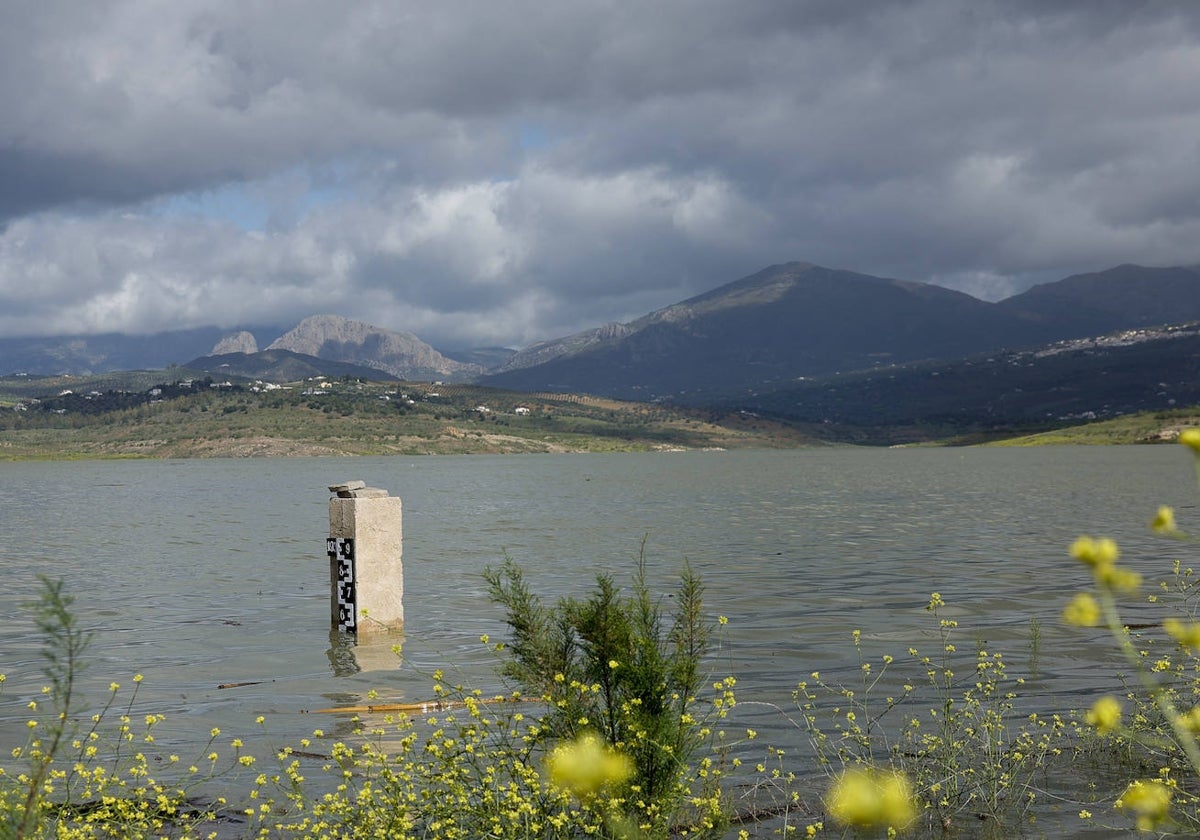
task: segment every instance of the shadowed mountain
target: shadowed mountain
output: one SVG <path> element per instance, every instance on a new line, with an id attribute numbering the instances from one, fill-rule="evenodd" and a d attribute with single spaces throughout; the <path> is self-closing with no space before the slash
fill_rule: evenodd
<path id="1" fill-rule="evenodd" d="M 335 379 L 346 377 L 375 381 L 397 378 L 376 368 L 329 360 L 285 350 L 267 350 L 254 353 L 237 352 L 200 357 L 185 365 L 186 370 L 207 373 L 215 378 L 235 376 L 274 382 L 295 382 L 319 376 Z"/>
<path id="2" fill-rule="evenodd" d="M 1071 276 L 1056 282 L 1039 285 L 996 304 L 998 308 L 1053 329 L 1059 339 L 1102 334 L 1115 330 L 1186 322 L 1200 319 L 1200 272 L 1194 267 L 1148 267 L 1126 264 L 1103 271 Z"/>
<path id="3" fill-rule="evenodd" d="M 689 401 L 795 379 L 921 359 L 959 356 L 993 347 L 1042 341 L 1046 331 L 1019 313 L 1011 313 L 962 293 L 932 285 L 876 277 L 797 262 L 776 266 L 622 325 L 614 325 L 541 345 L 515 356 L 505 371 L 482 378 L 483 383 L 511 389 L 543 391 L 577 391 L 638 399 L 665 398 Z M 516 368 L 523 360 L 542 360 L 533 367 Z"/>

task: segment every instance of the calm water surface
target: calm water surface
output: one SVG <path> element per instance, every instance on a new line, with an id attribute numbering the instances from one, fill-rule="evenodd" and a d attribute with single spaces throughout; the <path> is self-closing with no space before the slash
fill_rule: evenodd
<path id="1" fill-rule="evenodd" d="M 107 684 L 145 674 L 138 705 L 169 716 L 158 741 L 164 753 L 203 743 L 213 725 L 229 734 L 254 733 L 253 718 L 262 713 L 279 741 L 291 742 L 315 728 L 348 730 L 347 716 L 314 715 L 308 710 L 361 701 L 373 687 L 384 701 L 424 700 L 436 667 L 484 689 L 500 688 L 479 635 L 504 638 L 502 615 L 487 599 L 479 571 L 510 556 L 522 564 L 535 588 L 548 596 L 581 593 L 598 571 L 626 580 L 644 543 L 653 578 L 669 582 L 685 560 L 703 575 L 710 613 L 730 617 L 715 670 L 738 676 L 738 721 L 803 754 L 795 728 L 772 706 L 790 708 L 794 684 L 814 670 L 850 679 L 858 668 L 849 633 L 860 627 L 868 656 L 901 655 L 912 645 L 934 652 L 935 629 L 924 606 L 933 590 L 943 594 L 965 650 L 980 642 L 1005 653 L 1012 670 L 1030 674 L 1030 619 L 1041 624 L 1041 652 L 1024 700 L 1044 712 L 1082 707 L 1111 681 L 1106 648 L 1087 632 L 1062 628 L 1056 618 L 1067 598 L 1087 582 L 1064 549 L 1081 532 L 1117 537 L 1128 560 L 1153 580 L 1168 571 L 1176 546 L 1149 536 L 1145 526 L 1159 503 L 1175 505 L 1183 522 L 1194 516 L 1196 489 L 1188 454 L 1179 447 L 1096 448 L 873 450 L 332 459 L 31 463 L 0 464 L 0 671 L 9 675 L 0 703 L 0 749 L 23 740 L 24 707 L 41 686 L 38 638 L 21 603 L 37 594 L 36 573 L 65 578 L 83 624 L 96 632 L 84 681 L 91 703 L 102 701 Z M 329 632 L 326 484 L 360 478 L 404 500 L 406 634 L 346 651 Z M 234 682 L 260 682 L 232 690 L 217 687 Z M 403 640 L 403 661 L 390 651 Z"/>

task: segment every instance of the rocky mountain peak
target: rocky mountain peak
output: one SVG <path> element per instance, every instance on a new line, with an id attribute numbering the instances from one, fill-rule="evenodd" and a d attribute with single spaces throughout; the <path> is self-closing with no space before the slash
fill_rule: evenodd
<path id="1" fill-rule="evenodd" d="M 213 347 L 210 355 L 219 355 L 233 353 L 243 353 L 250 354 L 258 352 L 258 344 L 253 334 L 243 330 L 223 336 Z"/>
<path id="2" fill-rule="evenodd" d="M 324 359 L 363 365 L 385 371 L 399 378 L 411 380 L 434 379 L 460 380 L 470 378 L 482 372 L 481 366 L 462 363 L 449 359 L 411 333 L 385 329 L 337 315 L 318 315 L 309 317 L 269 345 L 268 350 L 283 349 Z"/>

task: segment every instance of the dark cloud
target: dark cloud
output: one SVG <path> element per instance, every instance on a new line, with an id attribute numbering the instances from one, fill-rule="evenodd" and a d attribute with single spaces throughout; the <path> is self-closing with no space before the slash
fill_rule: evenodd
<path id="1" fill-rule="evenodd" d="M 800 259 L 888 276 L 935 282 L 994 299 L 1041 281 L 1124 262 L 1200 263 L 1200 3 L 1118 0 L 945 0 L 613 3 L 456 0 L 432 3 L 101 0 L 12 0 L 0 17 L 0 334 L 24 334 L 286 321 L 317 312 L 338 312 L 448 343 L 524 343 L 647 312 L 780 261 Z"/>

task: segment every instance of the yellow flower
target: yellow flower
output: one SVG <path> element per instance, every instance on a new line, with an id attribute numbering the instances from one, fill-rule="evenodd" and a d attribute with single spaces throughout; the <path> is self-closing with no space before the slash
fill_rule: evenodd
<path id="1" fill-rule="evenodd" d="M 826 796 L 826 805 L 829 815 L 842 824 L 858 828 L 874 828 L 891 827 L 902 831 L 915 821 L 917 814 L 910 783 L 904 774 L 892 771 L 877 771 L 873 769 L 851 769 L 836 780 Z"/>
<path id="2" fill-rule="evenodd" d="M 1088 724 L 1094 727 L 1101 734 L 1109 733 L 1119 728 L 1122 713 L 1120 701 L 1111 696 L 1105 696 L 1098 699 L 1086 714 L 1085 718 Z"/>
<path id="3" fill-rule="evenodd" d="M 1159 507 L 1156 515 L 1151 524 L 1151 529 L 1158 533 L 1171 533 L 1177 531 L 1173 508 L 1164 505 Z"/>
<path id="4" fill-rule="evenodd" d="M 1142 577 L 1140 573 L 1112 564 L 1108 564 L 1095 567 L 1095 577 L 1099 583 L 1114 591 L 1132 594 L 1136 592 L 1141 585 Z"/>
<path id="5" fill-rule="evenodd" d="M 1167 634 L 1184 648 L 1200 649 L 1200 623 L 1191 622 L 1186 624 L 1175 617 L 1169 617 L 1163 620 L 1163 627 Z"/>
<path id="6" fill-rule="evenodd" d="M 1172 794 L 1170 788 L 1158 780 L 1139 780 L 1131 783 L 1115 804 L 1117 808 L 1128 808 L 1136 814 L 1136 824 L 1139 831 L 1151 831 L 1167 817 Z"/>
<path id="7" fill-rule="evenodd" d="M 586 733 L 575 741 L 558 745 L 547 758 L 547 769 L 554 784 L 571 792 L 581 799 L 593 796 L 603 787 L 623 782 L 633 774 L 633 765 L 629 757 L 609 748 L 593 733 Z"/>
<path id="8" fill-rule="evenodd" d="M 1073 543 L 1069 549 L 1071 556 L 1090 566 L 1099 567 L 1112 565 L 1119 558 L 1119 551 L 1115 542 L 1109 538 L 1096 539 L 1086 536 L 1081 536 Z"/>
<path id="9" fill-rule="evenodd" d="M 1190 731 L 1194 733 L 1200 733 L 1200 706 L 1196 706 L 1187 712 L 1180 715 L 1181 723 Z"/>
<path id="10" fill-rule="evenodd" d="M 1084 593 L 1080 593 L 1067 605 L 1063 612 L 1063 619 L 1067 624 L 1084 627 L 1093 627 L 1099 625 L 1101 618 L 1101 611 L 1099 605 L 1092 595 Z"/>
<path id="11" fill-rule="evenodd" d="M 1181 431 L 1178 438 L 1179 443 L 1186 446 L 1194 451 L 1195 453 L 1200 454 L 1200 428 L 1189 428 Z"/>

